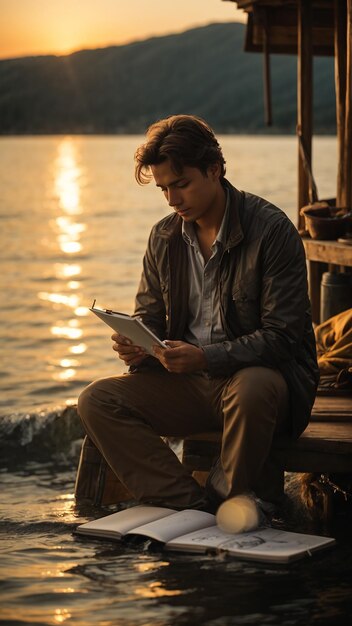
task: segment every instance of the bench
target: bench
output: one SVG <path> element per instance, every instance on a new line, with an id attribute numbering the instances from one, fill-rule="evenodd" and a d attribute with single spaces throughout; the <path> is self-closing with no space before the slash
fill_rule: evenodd
<path id="1" fill-rule="evenodd" d="M 312 412 L 311 421 L 304 433 L 296 440 L 280 437 L 275 440 L 274 447 L 274 457 L 286 472 L 308 472 L 347 473 L 352 472 L 352 397 L 326 397 L 322 396 L 317 398 Z M 220 454 L 221 432 L 207 432 L 186 437 L 184 441 L 182 461 L 190 471 L 208 471 L 214 460 Z"/>

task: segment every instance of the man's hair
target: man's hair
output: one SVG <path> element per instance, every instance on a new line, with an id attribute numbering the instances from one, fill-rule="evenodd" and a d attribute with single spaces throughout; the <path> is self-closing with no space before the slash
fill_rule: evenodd
<path id="1" fill-rule="evenodd" d="M 185 166 L 197 167 L 205 176 L 209 166 L 219 162 L 221 169 L 221 180 L 226 175 L 225 162 L 221 148 L 210 126 L 201 118 L 191 115 L 174 115 L 156 122 L 149 127 L 146 134 L 147 141 L 136 150 L 135 157 L 135 176 L 138 184 L 145 184 L 149 182 L 152 176 L 151 171 L 151 165 L 157 165 L 169 159 L 175 174 L 180 174 Z"/>

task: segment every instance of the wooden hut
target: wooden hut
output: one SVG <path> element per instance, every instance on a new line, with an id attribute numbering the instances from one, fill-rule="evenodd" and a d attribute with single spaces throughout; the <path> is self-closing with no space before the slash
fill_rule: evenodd
<path id="1" fill-rule="evenodd" d="M 338 173 L 336 187 L 336 206 L 352 208 L 352 0 L 237 0 L 224 0 L 235 2 L 239 8 L 247 12 L 248 18 L 245 45 L 246 52 L 263 52 L 265 118 L 267 125 L 272 125 L 270 77 L 270 54 L 297 54 L 297 123 L 298 153 L 298 228 L 304 228 L 304 219 L 300 212 L 301 208 L 318 200 L 312 169 L 313 86 L 313 55 L 335 56 L 335 79 L 338 156 Z M 348 272 L 352 266 L 352 247 L 346 243 L 305 238 L 304 243 L 309 266 L 309 279 L 313 318 L 314 323 L 320 322 L 320 286 L 322 273 L 332 264 L 334 271 Z"/>
<path id="2" fill-rule="evenodd" d="M 237 7 L 248 13 L 245 50 L 263 53 L 265 113 L 267 124 L 272 125 L 270 78 L 270 54 L 297 54 L 297 80 L 298 194 L 298 226 L 301 230 L 304 222 L 299 209 L 318 200 L 312 170 L 312 83 L 314 55 L 335 55 L 335 69 L 338 153 L 338 172 L 335 203 L 339 206 L 352 208 L 352 0 L 236 0 Z M 352 473 L 352 396 L 339 397 L 319 397 L 313 410 L 311 423 L 297 442 L 278 440 L 275 448 L 277 460 L 285 470 L 295 472 L 311 472 L 323 475 L 318 486 L 323 502 L 326 517 L 331 511 L 331 491 L 328 487 L 331 473 Z M 130 496 L 113 474 L 91 441 L 86 438 L 82 451 L 76 486 L 77 499 L 87 498 L 96 504 L 117 502 Z M 317 324 L 320 320 L 320 285 L 322 273 L 329 267 L 341 272 L 350 272 L 352 265 L 352 246 L 339 241 L 303 238 L 308 262 L 313 318 Z M 221 434 L 202 433 L 184 439 L 183 462 L 201 482 L 219 452 Z"/>

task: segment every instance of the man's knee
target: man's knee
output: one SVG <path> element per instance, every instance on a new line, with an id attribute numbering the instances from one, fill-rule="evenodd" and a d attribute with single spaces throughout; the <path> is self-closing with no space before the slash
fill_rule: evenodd
<path id="1" fill-rule="evenodd" d="M 88 421 L 90 416 L 92 412 L 92 407 L 94 403 L 93 399 L 94 393 L 94 387 L 96 383 L 92 383 L 84 389 L 80 394 L 78 398 L 77 407 L 78 413 L 83 422 Z"/>
<path id="2" fill-rule="evenodd" d="M 96 416 L 99 415 L 99 410 L 103 408 L 103 405 L 107 403 L 110 394 L 109 392 L 110 384 L 109 379 L 99 379 L 93 382 L 84 389 L 79 396 L 77 406 L 78 413 L 84 423 L 89 423 L 91 419 L 96 419 Z"/>
<path id="3" fill-rule="evenodd" d="M 239 407 L 241 415 L 251 418 L 252 415 L 255 419 L 267 412 L 277 414 L 287 402 L 288 392 L 286 383 L 281 373 L 276 370 L 260 367 L 251 367 L 239 371 L 231 380 L 227 388 L 225 396 L 223 399 L 233 406 Z"/>

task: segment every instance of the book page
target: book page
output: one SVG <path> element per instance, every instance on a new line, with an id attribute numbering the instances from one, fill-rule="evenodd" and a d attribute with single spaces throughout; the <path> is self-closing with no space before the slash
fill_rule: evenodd
<path id="1" fill-rule="evenodd" d="M 335 543 L 335 539 L 284 531 L 272 528 L 261 528 L 246 533 L 230 534 L 224 533 L 216 526 L 214 526 L 179 537 L 168 543 L 167 548 L 175 550 L 203 551 L 210 549 L 222 550 L 237 556 L 257 560 L 284 562 L 306 555 L 315 550 Z"/>
<path id="2" fill-rule="evenodd" d="M 137 528 L 135 527 L 127 534 L 136 534 L 143 535 L 161 542 L 167 542 L 181 534 L 189 533 L 194 530 L 204 528 L 215 523 L 215 516 L 207 512 L 190 509 L 179 511 L 170 516 L 166 519 L 163 519 L 143 525 Z"/>
<path id="3" fill-rule="evenodd" d="M 166 547 L 171 549 L 180 550 L 186 549 L 190 551 L 205 551 L 212 548 L 216 549 L 227 540 L 233 539 L 235 535 L 227 534 L 221 531 L 217 525 L 212 525 L 186 534 L 179 536 L 168 542 Z"/>
<path id="4" fill-rule="evenodd" d="M 162 507 L 145 506 L 142 505 L 129 508 L 99 519 L 91 521 L 79 526 L 76 530 L 77 533 L 95 536 L 118 538 L 124 536 L 130 530 L 142 524 L 146 524 L 155 520 L 159 520 L 174 513 L 175 510 Z"/>
<path id="5" fill-rule="evenodd" d="M 238 555 L 271 561 L 281 561 L 286 562 L 306 555 L 313 551 L 326 546 L 335 543 L 335 539 L 329 538 L 290 532 L 272 528 L 263 528 L 256 531 L 235 536 L 221 545 L 221 548 L 231 553 Z"/>

